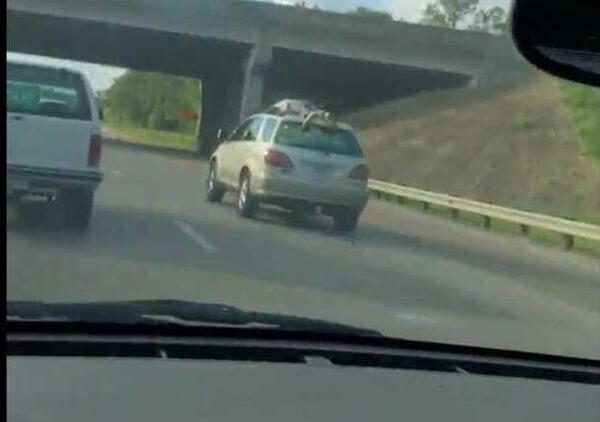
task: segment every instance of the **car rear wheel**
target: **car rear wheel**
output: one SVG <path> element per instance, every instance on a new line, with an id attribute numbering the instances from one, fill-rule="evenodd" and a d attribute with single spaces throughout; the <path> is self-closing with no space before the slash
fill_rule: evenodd
<path id="1" fill-rule="evenodd" d="M 251 188 L 251 179 L 249 170 L 244 170 L 240 177 L 238 195 L 238 211 L 241 216 L 247 218 L 251 218 L 255 213 L 258 206 L 258 202 L 252 193 Z"/>
<path id="2" fill-rule="evenodd" d="M 218 182 L 217 173 L 217 164 L 213 161 L 210 165 L 208 174 L 207 179 L 207 184 L 206 188 L 207 190 L 206 197 L 207 201 L 212 202 L 221 202 L 225 194 L 225 188 Z"/>
<path id="3" fill-rule="evenodd" d="M 334 225 L 335 229 L 340 232 L 350 232 L 355 230 L 358 224 L 359 214 L 356 213 L 350 210 L 342 210 L 337 212 L 333 215 Z"/>
<path id="4" fill-rule="evenodd" d="M 94 192 L 89 190 L 81 189 L 73 189 L 62 192 L 62 199 L 64 203 L 65 211 L 64 217 L 67 228 L 77 231 L 85 231 L 89 226 L 92 214 L 94 197 Z"/>

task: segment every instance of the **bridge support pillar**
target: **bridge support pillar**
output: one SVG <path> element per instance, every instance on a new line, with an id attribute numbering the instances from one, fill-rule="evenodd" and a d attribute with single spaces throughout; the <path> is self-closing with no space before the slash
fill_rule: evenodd
<path id="1" fill-rule="evenodd" d="M 200 157 L 208 158 L 217 146 L 217 133 L 219 129 L 229 132 L 235 127 L 239 120 L 242 88 L 242 79 L 240 74 L 231 73 L 226 75 L 214 76 L 207 78 L 202 81 L 202 96 L 199 116 L 196 131 L 196 140 L 198 147 L 198 153 Z"/>
<path id="2" fill-rule="evenodd" d="M 265 93 L 265 85 L 268 71 L 271 65 L 273 58 L 272 47 L 260 43 L 252 48 L 244 65 L 244 80 L 240 112 L 240 120 L 254 113 L 259 112 L 264 105 Z"/>
<path id="3" fill-rule="evenodd" d="M 202 80 L 202 103 L 196 130 L 196 139 L 198 147 L 198 152 L 201 157 L 209 157 L 216 147 L 216 137 L 219 129 L 229 132 L 244 118 L 251 114 L 258 112 L 264 105 L 264 95 L 267 72 L 272 61 L 272 48 L 265 45 L 257 45 L 250 50 L 247 56 L 238 67 L 234 64 L 222 74 L 216 74 Z"/>

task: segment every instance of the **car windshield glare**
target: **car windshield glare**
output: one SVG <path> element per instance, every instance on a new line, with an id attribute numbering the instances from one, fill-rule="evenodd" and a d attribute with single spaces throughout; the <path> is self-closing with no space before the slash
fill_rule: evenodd
<path id="1" fill-rule="evenodd" d="M 40 67 L 17 64 L 10 64 L 8 68 L 7 89 L 7 107 L 9 112 L 88 120 L 90 119 L 90 110 L 83 82 L 77 75 L 64 71 Z"/>
<path id="2" fill-rule="evenodd" d="M 333 154 L 357 157 L 362 157 L 363 153 L 355 137 L 349 130 L 338 128 L 333 129 L 318 125 L 311 125 L 303 129 L 301 123 L 284 121 L 280 126 L 275 139 L 276 144 L 313 150 Z"/>

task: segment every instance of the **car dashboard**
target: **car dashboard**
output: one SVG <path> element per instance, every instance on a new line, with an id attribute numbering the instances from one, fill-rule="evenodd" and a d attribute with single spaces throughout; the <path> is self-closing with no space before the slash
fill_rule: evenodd
<path id="1" fill-rule="evenodd" d="M 161 358 L 9 356 L 7 360 L 7 421 L 14 422 L 60 421 L 134 421 L 195 420 L 220 421 L 357 421 L 530 421 L 598 421 L 600 414 L 600 389 L 595 385 L 503 377 L 474 375 L 464 371 L 449 374 L 412 370 L 333 366 L 326 360 L 308 359 L 306 364 L 244 362 Z"/>

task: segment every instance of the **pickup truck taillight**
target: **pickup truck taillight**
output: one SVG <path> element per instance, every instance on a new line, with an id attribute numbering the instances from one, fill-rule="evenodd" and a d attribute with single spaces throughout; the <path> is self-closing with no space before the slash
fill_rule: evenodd
<path id="1" fill-rule="evenodd" d="M 93 167 L 98 167 L 100 162 L 101 156 L 101 136 L 96 134 L 91 136 L 90 140 L 88 156 L 88 166 Z"/>
<path id="2" fill-rule="evenodd" d="M 280 151 L 274 150 L 268 150 L 264 157 L 265 163 L 270 166 L 275 167 L 289 169 L 293 168 L 293 165 L 289 157 L 284 153 Z"/>
<path id="3" fill-rule="evenodd" d="M 356 167 L 350 172 L 349 177 L 353 179 L 367 181 L 369 177 L 369 170 L 367 166 L 368 165 L 362 164 Z"/>

